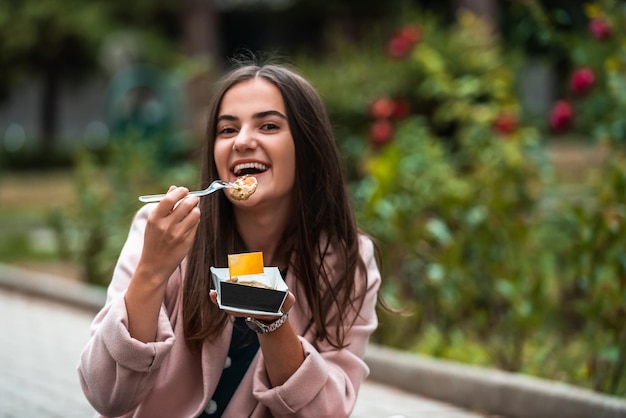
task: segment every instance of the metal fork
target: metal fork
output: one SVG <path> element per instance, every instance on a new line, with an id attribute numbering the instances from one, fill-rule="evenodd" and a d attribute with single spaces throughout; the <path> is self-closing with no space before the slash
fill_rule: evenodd
<path id="1" fill-rule="evenodd" d="M 232 183 L 221 180 L 214 180 L 205 190 L 193 191 L 189 192 L 188 196 L 198 196 L 198 197 L 207 195 L 224 188 L 232 188 L 237 187 Z M 167 194 L 157 194 L 155 195 L 149 195 L 139 196 L 139 200 L 146 203 L 151 202 L 157 202 L 163 199 Z"/>

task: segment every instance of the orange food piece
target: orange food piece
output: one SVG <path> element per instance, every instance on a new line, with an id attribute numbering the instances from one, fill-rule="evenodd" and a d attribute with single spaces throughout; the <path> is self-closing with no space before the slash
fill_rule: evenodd
<path id="1" fill-rule="evenodd" d="M 263 252 L 250 252 L 252 253 L 230 254 L 228 256 L 228 261 L 229 273 L 230 277 L 253 274 L 262 274 L 264 271 Z"/>

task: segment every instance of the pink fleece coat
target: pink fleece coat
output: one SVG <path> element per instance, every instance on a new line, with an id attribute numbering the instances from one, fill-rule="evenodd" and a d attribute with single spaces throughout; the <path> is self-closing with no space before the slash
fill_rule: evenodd
<path id="1" fill-rule="evenodd" d="M 143 343 L 130 337 L 124 295 L 141 253 L 147 217 L 154 205 L 147 205 L 136 214 L 107 292 L 107 302 L 93 321 L 90 340 L 82 353 L 78 369 L 80 381 L 86 397 L 97 412 L 96 416 L 148 418 L 196 418 L 210 401 L 226 364 L 233 324 L 228 324 L 221 337 L 214 342 L 205 341 L 200 355 L 194 355 L 188 350 L 184 340 L 182 317 L 182 283 L 184 279 L 185 261 L 169 279 L 159 318 L 156 342 Z M 361 235 L 360 252 L 366 264 L 367 278 L 360 272 L 355 276 L 357 291 L 366 291 L 363 305 L 354 325 L 346 333 L 347 348 L 337 349 L 325 342 L 315 341 L 312 329 L 305 332 L 310 317 L 303 291 L 290 271 L 285 279 L 298 302 L 291 310 L 289 319 L 300 338 L 305 355 L 304 363 L 282 386 L 272 387 L 265 371 L 262 351 L 258 352 L 223 415 L 232 418 L 251 417 L 348 417 L 354 407 L 359 389 L 369 370 L 363 359 L 370 335 L 378 327 L 375 308 L 380 280 L 380 274 L 375 261 L 372 241 Z M 332 273 L 334 264 L 340 262 L 331 251 L 325 262 Z M 330 314 L 328 323 L 331 336 L 337 323 L 336 316 Z M 351 324 L 354 315 L 343 320 Z"/>

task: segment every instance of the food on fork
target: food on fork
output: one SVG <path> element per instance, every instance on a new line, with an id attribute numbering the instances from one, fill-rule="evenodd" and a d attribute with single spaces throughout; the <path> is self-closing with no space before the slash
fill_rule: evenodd
<path id="1" fill-rule="evenodd" d="M 248 175 L 244 175 L 239 177 L 232 183 L 235 187 L 228 189 L 228 191 L 231 197 L 237 200 L 247 200 L 256 190 L 258 184 L 256 178 L 252 176 Z"/>

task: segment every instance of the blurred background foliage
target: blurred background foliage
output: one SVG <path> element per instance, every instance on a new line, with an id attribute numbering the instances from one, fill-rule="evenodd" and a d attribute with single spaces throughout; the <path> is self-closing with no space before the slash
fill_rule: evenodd
<path id="1" fill-rule="evenodd" d="M 383 253 L 384 296 L 409 314 L 397 316 L 381 311 L 377 342 L 415 352 L 564 381 L 609 394 L 626 396 L 626 207 L 623 200 L 626 192 L 626 5 L 618 0 L 580 2 L 563 0 L 457 1 L 208 1 L 66 2 L 21 1 L 0 2 L 0 93 L 10 103 L 12 87 L 29 76 L 41 80 L 41 129 L 34 147 L 23 146 L 6 127 L 0 163 L 0 173 L 11 179 L 52 167 L 72 179 L 71 199 L 42 204 L 45 219 L 36 226 L 52 231 L 53 245 L 46 251 L 28 245 L 28 236 L 18 234 L 15 224 L 33 225 L 32 215 L 15 204 L 0 210 L 7 239 L 0 249 L 0 259 L 8 263 L 27 258 L 64 260 L 78 267 L 82 280 L 105 286 L 138 205 L 137 195 L 166 189 L 171 183 L 197 187 L 204 104 L 211 84 L 228 65 L 227 58 L 241 51 L 262 52 L 292 64 L 318 87 L 333 121 L 361 226 L 378 240 Z M 58 149 L 55 98 L 62 82 L 76 83 L 95 75 L 107 79 L 106 123 L 94 126 L 92 142 L 79 138 L 71 149 Z M 601 155 L 600 164 L 583 160 L 581 166 L 567 167 L 575 178 L 566 178 L 550 157 L 551 146 L 572 143 Z M 548 76 L 528 83 L 528 67 Z M 532 100 L 543 95 L 543 104 Z"/>

